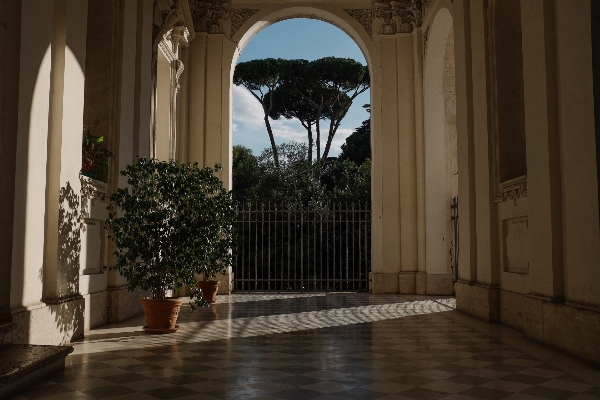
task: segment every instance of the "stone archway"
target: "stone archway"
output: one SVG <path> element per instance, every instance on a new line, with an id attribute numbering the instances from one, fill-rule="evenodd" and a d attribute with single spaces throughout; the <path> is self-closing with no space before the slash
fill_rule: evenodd
<path id="1" fill-rule="evenodd" d="M 181 59 L 186 67 L 181 79 L 181 89 L 177 157 L 183 161 L 196 161 L 202 165 L 222 164 L 224 170 L 221 176 L 227 187 L 231 187 L 232 111 L 232 75 L 236 60 L 246 43 L 259 31 L 272 23 L 297 17 L 317 19 L 331 23 L 345 32 L 355 41 L 364 54 L 371 72 L 372 226 L 372 289 L 374 293 L 416 293 L 419 271 L 425 272 L 418 255 L 425 251 L 425 243 L 420 243 L 419 236 L 425 230 L 424 223 L 417 215 L 421 200 L 418 195 L 420 168 L 418 164 L 417 146 L 421 108 L 417 104 L 422 93 L 422 63 L 420 51 L 423 39 L 423 32 L 420 27 L 432 3 L 425 1 L 386 1 L 358 0 L 352 4 L 353 9 L 346 9 L 327 0 L 313 2 L 309 8 L 302 0 L 259 2 L 240 0 L 228 3 L 221 1 L 195 1 L 190 11 L 194 22 L 195 38 L 183 52 Z"/>
<path id="2" fill-rule="evenodd" d="M 457 143 L 454 46 L 453 21 L 449 8 L 439 8 L 428 30 L 424 64 L 424 108 L 425 214 L 426 250 L 425 265 L 427 273 L 426 294 L 435 294 L 452 290 L 452 274 L 455 240 L 451 216 L 451 208 L 452 200 L 458 193 Z"/>

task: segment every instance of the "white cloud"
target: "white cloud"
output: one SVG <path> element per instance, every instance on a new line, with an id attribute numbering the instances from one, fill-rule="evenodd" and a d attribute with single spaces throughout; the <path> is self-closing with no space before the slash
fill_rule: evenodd
<path id="1" fill-rule="evenodd" d="M 286 142 L 288 141 L 292 141 L 304 143 L 308 143 L 308 137 L 306 131 L 302 126 L 298 119 L 292 119 L 290 120 L 271 120 L 271 124 L 273 132 L 274 137 L 282 139 Z"/>
<path id="2" fill-rule="evenodd" d="M 353 129 L 342 128 L 338 128 L 337 132 L 332 141 L 330 153 L 332 155 L 338 155 L 341 151 L 341 147 L 345 142 L 346 138 L 353 133 Z"/>
<path id="3" fill-rule="evenodd" d="M 247 129 L 255 130 L 264 126 L 263 115 L 263 111 L 260 104 L 247 89 L 237 86 L 233 86 L 233 118 L 235 129 L 240 125 Z"/>

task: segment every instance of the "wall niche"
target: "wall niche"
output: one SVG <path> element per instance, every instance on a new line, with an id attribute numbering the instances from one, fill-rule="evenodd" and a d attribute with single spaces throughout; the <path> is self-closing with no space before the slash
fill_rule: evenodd
<path id="1" fill-rule="evenodd" d="M 488 44 L 490 50 L 488 54 L 490 86 L 490 105 L 491 127 L 493 150 L 493 172 L 496 188 L 495 201 L 502 201 L 508 198 L 515 200 L 519 197 L 525 195 L 527 190 L 526 178 L 527 174 L 524 95 L 523 63 L 521 17 L 521 0 L 489 0 L 487 4 Z"/>

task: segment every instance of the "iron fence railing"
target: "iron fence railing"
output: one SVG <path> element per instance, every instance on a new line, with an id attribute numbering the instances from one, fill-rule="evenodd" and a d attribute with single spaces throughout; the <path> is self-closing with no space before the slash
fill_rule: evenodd
<path id="1" fill-rule="evenodd" d="M 370 204 L 358 204 L 315 204 L 305 207 L 287 207 L 281 204 L 244 204 L 238 206 L 237 241 L 234 257 L 233 291 L 369 291 L 368 281 L 371 264 L 371 213 Z"/>
<path id="2" fill-rule="evenodd" d="M 451 219 L 453 223 L 453 244 L 451 250 L 452 263 L 453 273 L 453 281 L 456 282 L 459 277 L 459 270 L 458 272 L 459 264 L 459 209 L 458 196 L 454 196 L 452 200 L 451 207 Z"/>

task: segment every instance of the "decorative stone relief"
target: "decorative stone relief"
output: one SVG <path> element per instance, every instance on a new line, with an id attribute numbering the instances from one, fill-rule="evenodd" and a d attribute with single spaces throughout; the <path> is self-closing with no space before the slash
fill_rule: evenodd
<path id="1" fill-rule="evenodd" d="M 526 196 L 527 192 L 527 179 L 526 175 L 521 177 L 517 178 L 500 183 L 499 190 L 496 197 L 494 201 L 497 202 L 504 201 L 508 199 L 514 200 L 513 201 L 516 206 L 518 197 Z"/>
<path id="2" fill-rule="evenodd" d="M 189 37 L 190 35 L 188 29 L 184 26 L 175 26 L 172 30 L 170 36 L 171 43 L 182 46 L 187 46 L 189 43 Z"/>
<path id="3" fill-rule="evenodd" d="M 392 35 L 396 33 L 393 18 L 393 13 L 391 3 L 381 2 L 374 3 L 375 13 L 375 17 L 380 23 L 380 35 Z"/>
<path id="4" fill-rule="evenodd" d="M 88 200 L 92 202 L 97 199 L 101 201 L 107 201 L 107 184 L 101 181 L 95 180 L 83 175 L 80 175 L 81 191 L 80 190 L 81 198 L 81 212 L 80 214 L 81 218 L 89 218 L 90 214 L 89 205 Z"/>
<path id="5" fill-rule="evenodd" d="M 382 1 L 378 1 L 374 3 L 375 17 L 380 23 L 381 28 L 380 35 L 392 35 L 398 33 L 410 33 L 416 28 L 422 25 L 424 10 L 424 5 L 423 0 L 386 0 Z"/>
<path id="6" fill-rule="evenodd" d="M 369 9 L 344 9 L 345 13 L 346 12 L 361 24 L 365 30 L 369 35 L 372 39 L 372 30 L 373 10 Z"/>
<path id="7" fill-rule="evenodd" d="M 167 0 L 161 0 L 156 3 L 154 11 L 153 30 L 153 63 L 156 63 L 157 52 L 159 44 L 176 26 L 184 26 L 184 15 L 181 2 L 183 0 L 174 0 L 171 5 Z"/>
<path id="8" fill-rule="evenodd" d="M 503 271 L 523 274 L 529 272 L 529 242 L 528 219 L 526 216 L 517 218 L 503 219 Z"/>
<path id="9" fill-rule="evenodd" d="M 231 17 L 230 34 L 232 38 L 239 28 L 251 17 L 261 9 L 231 9 Z"/>
<path id="10" fill-rule="evenodd" d="M 423 20 L 425 20 L 425 19 L 432 7 L 436 0 L 422 0 L 423 6 Z M 454 0 L 450 0 L 452 1 Z"/>
<path id="11" fill-rule="evenodd" d="M 180 85 L 179 81 L 182 74 L 185 68 L 183 62 L 180 60 L 176 60 L 175 63 L 175 68 L 174 68 L 176 72 L 175 79 L 176 86 L 176 90 L 179 91 L 180 87 Z"/>
<path id="12" fill-rule="evenodd" d="M 80 177 L 81 187 L 81 198 L 93 200 L 94 199 L 98 199 L 102 201 L 106 200 L 107 184 L 103 182 L 81 175 Z"/>
<path id="13" fill-rule="evenodd" d="M 190 6 L 195 32 L 204 32 L 212 34 L 226 34 L 226 28 L 230 14 L 229 3 L 221 0 L 190 0 Z"/>

